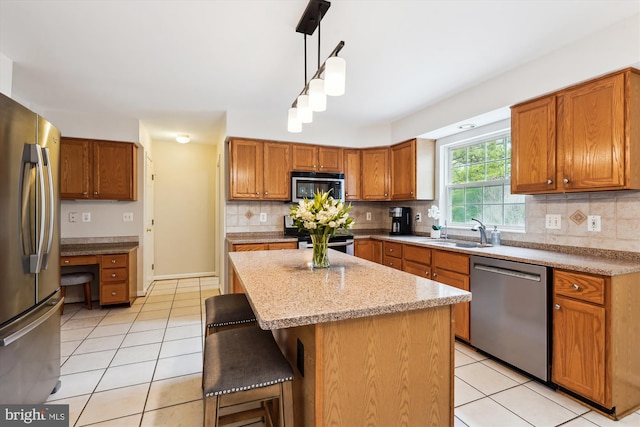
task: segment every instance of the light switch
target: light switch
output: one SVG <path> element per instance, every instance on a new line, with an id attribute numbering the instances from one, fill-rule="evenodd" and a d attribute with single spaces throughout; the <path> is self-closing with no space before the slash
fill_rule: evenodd
<path id="1" fill-rule="evenodd" d="M 267 213 L 263 212 L 262 211 L 259 215 L 259 218 L 260 222 L 267 222 Z"/>
<path id="2" fill-rule="evenodd" d="M 77 222 L 78 220 L 78 213 L 76 212 L 69 212 L 69 222 Z"/>
<path id="3" fill-rule="evenodd" d="M 371 221 L 371 217 L 372 218 L 371 212 L 366 212 L 366 221 Z"/>
<path id="4" fill-rule="evenodd" d="M 601 216 L 597 215 L 589 215 L 587 218 L 587 230 L 591 232 L 601 232 Z"/>
<path id="5" fill-rule="evenodd" d="M 547 214 L 545 220 L 545 228 L 548 229 L 557 229 L 557 230 L 561 229 L 561 215 L 557 214 Z"/>
<path id="6" fill-rule="evenodd" d="M 133 222 L 133 213 L 131 212 L 127 212 L 123 213 L 123 222 Z"/>

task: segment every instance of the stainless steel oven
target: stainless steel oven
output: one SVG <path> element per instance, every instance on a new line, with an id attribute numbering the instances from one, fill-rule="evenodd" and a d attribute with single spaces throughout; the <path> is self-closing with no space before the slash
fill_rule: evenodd
<path id="1" fill-rule="evenodd" d="M 284 216 L 284 235 L 294 236 L 298 238 L 298 248 L 301 249 L 312 248 L 311 238 L 308 232 L 300 231 L 295 227 L 293 225 L 293 219 L 288 216 Z M 354 255 L 354 237 L 349 234 L 339 234 L 330 237 L 328 246 L 332 249 L 345 253 L 349 255 Z"/>
<path id="2" fill-rule="evenodd" d="M 344 174 L 330 173 L 302 172 L 294 172 L 291 172 L 291 202 L 297 203 L 306 198 L 311 199 L 317 191 L 321 191 L 326 192 L 331 191 L 331 196 L 337 200 L 344 200 Z"/>

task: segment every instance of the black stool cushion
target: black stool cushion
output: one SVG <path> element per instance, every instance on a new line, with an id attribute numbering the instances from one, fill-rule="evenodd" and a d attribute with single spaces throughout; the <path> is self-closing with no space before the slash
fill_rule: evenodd
<path id="1" fill-rule="evenodd" d="M 203 376 L 204 394 L 208 397 L 263 387 L 292 380 L 294 375 L 293 370 L 277 345 L 271 331 L 266 331 L 256 327 L 246 327 L 221 331 L 208 336 L 205 341 L 205 350 Z"/>
<path id="2" fill-rule="evenodd" d="M 61 286 L 68 286 L 84 284 L 92 281 L 94 276 L 92 272 L 79 272 L 77 273 L 70 273 L 61 275 Z"/>
<path id="3" fill-rule="evenodd" d="M 206 324 L 208 328 L 217 327 L 252 322 L 257 320 L 245 295 L 241 293 L 232 294 L 218 295 L 205 299 L 206 317 Z"/>

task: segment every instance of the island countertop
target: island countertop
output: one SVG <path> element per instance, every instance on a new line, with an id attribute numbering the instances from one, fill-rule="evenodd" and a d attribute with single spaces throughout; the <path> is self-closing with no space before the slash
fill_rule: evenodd
<path id="1" fill-rule="evenodd" d="M 302 250 L 291 250 L 244 252 L 230 252 L 229 257 L 256 315 L 258 323 L 263 329 L 278 329 L 421 309 L 471 301 L 471 293 L 333 250 L 328 253 L 331 265 L 328 269 L 311 269 L 312 249 Z"/>

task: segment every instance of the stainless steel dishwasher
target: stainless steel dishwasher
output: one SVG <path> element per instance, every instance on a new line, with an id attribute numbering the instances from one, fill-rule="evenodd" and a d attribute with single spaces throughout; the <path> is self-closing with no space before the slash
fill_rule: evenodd
<path id="1" fill-rule="evenodd" d="M 476 348 L 544 381 L 550 381 L 549 292 L 548 268 L 542 266 L 475 256 L 471 256 L 471 291 L 473 296 L 470 319 L 471 323 L 470 342 Z"/>

